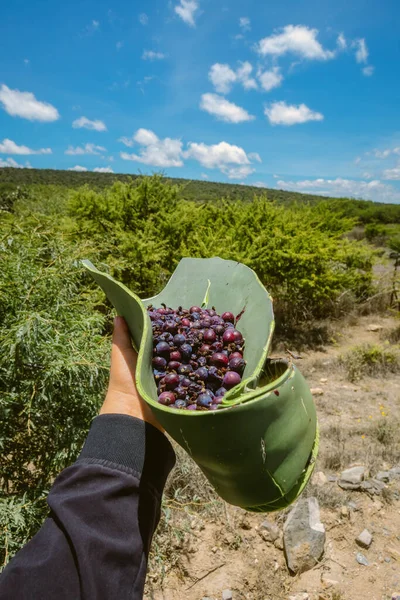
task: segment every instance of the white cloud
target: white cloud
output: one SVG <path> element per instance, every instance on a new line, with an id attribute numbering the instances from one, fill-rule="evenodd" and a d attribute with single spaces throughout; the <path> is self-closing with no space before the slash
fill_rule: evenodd
<path id="1" fill-rule="evenodd" d="M 354 162 L 356 165 L 360 164 L 361 160 L 362 160 L 361 157 L 356 157 L 354 161 Z"/>
<path id="2" fill-rule="evenodd" d="M 329 50 L 325 50 L 317 39 L 318 30 L 309 28 L 301 25 L 287 25 L 282 29 L 263 39 L 258 43 L 257 48 L 258 52 L 264 56 L 271 55 L 277 57 L 289 53 L 295 54 L 302 58 L 312 60 L 326 60 L 334 58 L 335 53 Z"/>
<path id="3" fill-rule="evenodd" d="M 322 114 L 314 111 L 309 108 L 304 104 L 296 105 L 288 105 L 282 101 L 273 103 L 270 105 L 265 107 L 265 114 L 272 125 L 285 125 L 289 126 L 310 121 L 320 121 L 324 118 Z"/>
<path id="4" fill-rule="evenodd" d="M 5 138 L 0 144 L 0 153 L 5 154 L 23 155 L 42 154 L 40 155 L 47 154 L 52 154 L 51 148 L 43 148 L 38 150 L 34 150 L 26 146 L 19 146 L 13 141 L 9 139 Z"/>
<path id="5" fill-rule="evenodd" d="M 69 171 L 84 172 L 88 171 L 89 170 L 85 167 L 79 166 L 81 165 L 77 165 L 73 167 L 68 169 Z"/>
<path id="6" fill-rule="evenodd" d="M 197 0 L 180 0 L 180 4 L 176 5 L 174 9 L 176 14 L 186 23 L 190 26 L 195 27 L 195 16 L 199 9 L 199 5 Z"/>
<path id="7" fill-rule="evenodd" d="M 209 79 L 214 86 L 217 92 L 225 94 L 230 92 L 233 84 L 236 82 L 237 78 L 236 73 L 232 70 L 228 64 L 215 63 L 211 68 L 209 72 Z"/>
<path id="8" fill-rule="evenodd" d="M 75 147 L 69 146 L 65 153 L 67 155 L 83 155 L 87 154 L 92 155 L 98 155 L 106 151 L 106 148 L 96 145 L 92 143 L 88 143 L 81 147 Z"/>
<path id="9" fill-rule="evenodd" d="M 139 129 L 133 137 L 133 142 L 127 138 L 120 138 L 122 142 L 131 147 L 135 142 L 142 146 L 140 149 L 140 154 L 129 154 L 125 152 L 120 152 L 120 157 L 124 160 L 130 160 L 153 166 L 162 168 L 171 167 L 179 167 L 183 166 L 182 155 L 182 144 L 181 140 L 177 139 L 166 138 L 161 141 L 154 132 L 144 129 Z"/>
<path id="10" fill-rule="evenodd" d="M 366 64 L 368 59 L 368 55 L 369 55 L 366 43 L 364 38 L 360 38 L 362 39 L 355 40 L 352 45 L 356 48 L 356 52 L 355 55 L 357 63 L 362 63 Z"/>
<path id="11" fill-rule="evenodd" d="M 198 161 L 204 167 L 212 169 L 228 165 L 250 165 L 250 160 L 243 148 L 224 142 L 220 142 L 219 144 L 211 145 L 200 143 L 190 142 L 188 145 L 188 149 L 185 153 L 185 158 L 191 158 Z"/>
<path id="12" fill-rule="evenodd" d="M 92 35 L 98 31 L 99 31 L 100 27 L 100 22 L 96 20 L 92 20 L 90 24 L 86 26 L 85 31 L 84 29 L 83 35 L 88 36 Z"/>
<path id="13" fill-rule="evenodd" d="M 257 83 L 254 78 L 250 77 L 253 69 L 251 64 L 247 61 L 243 62 L 240 62 L 240 66 L 237 70 L 237 79 L 241 82 L 243 86 L 246 90 L 251 89 L 257 89 L 258 87 Z"/>
<path id="14" fill-rule="evenodd" d="M 368 181 L 359 181 L 339 178 L 332 180 L 319 178 L 321 179 L 299 181 L 295 182 L 278 180 L 277 185 L 278 188 L 293 191 L 338 197 L 351 197 L 368 199 L 380 202 L 400 202 L 400 192 L 390 185 L 385 184 L 378 180 Z"/>
<path id="15" fill-rule="evenodd" d="M 363 68 L 362 71 L 365 76 L 372 76 L 374 72 L 375 68 L 374 66 L 370 65 Z"/>
<path id="16" fill-rule="evenodd" d="M 80 118 L 73 121 L 72 126 L 74 128 L 83 128 L 91 130 L 99 131 L 100 132 L 108 130 L 104 122 L 100 120 L 90 120 L 84 116 L 80 117 Z"/>
<path id="17" fill-rule="evenodd" d="M 251 64 L 247 61 L 243 62 L 239 62 L 239 65 L 236 71 L 232 70 L 228 64 L 215 63 L 211 68 L 209 72 L 209 78 L 218 93 L 226 94 L 230 92 L 234 83 L 239 82 L 242 84 L 245 89 L 257 89 L 257 83 L 251 75 L 253 69 Z"/>
<path id="18" fill-rule="evenodd" d="M 30 60 L 26 58 L 24 59 L 24 63 L 27 67 L 30 63 Z"/>
<path id="19" fill-rule="evenodd" d="M 152 61 L 157 60 L 162 60 L 166 58 L 166 56 L 164 53 L 150 50 L 151 51 L 145 50 L 144 50 L 142 55 L 142 59 L 144 60 L 148 60 Z"/>
<path id="20" fill-rule="evenodd" d="M 261 181 L 256 181 L 256 182 L 249 184 L 252 185 L 254 187 L 262 188 L 266 188 L 268 187 L 266 183 Z"/>
<path id="21" fill-rule="evenodd" d="M 255 117 L 251 115 L 244 109 L 228 101 L 224 98 L 215 94 L 208 93 L 202 95 L 200 105 L 201 110 L 203 110 L 217 117 L 216 118 L 226 122 L 234 123 L 238 123 L 253 120 Z"/>
<path id="22" fill-rule="evenodd" d="M 362 176 L 365 179 L 373 179 L 373 174 L 367 171 L 363 173 Z"/>
<path id="23" fill-rule="evenodd" d="M 209 145 L 202 143 L 197 143 L 189 142 L 187 151 L 183 154 L 185 158 L 198 161 L 203 167 L 211 169 L 217 168 L 231 179 L 242 179 L 253 173 L 255 170 L 250 163 L 251 155 L 247 155 L 243 148 L 224 142 L 213 145 Z M 255 157 L 255 153 L 251 156 Z"/>
<path id="24" fill-rule="evenodd" d="M 24 118 L 32 121 L 49 122 L 56 121 L 60 116 L 57 109 L 49 103 L 38 101 L 32 92 L 22 92 L 16 89 L 12 90 L 3 84 L 0 88 L 0 100 L 4 109 L 9 115 Z"/>
<path id="25" fill-rule="evenodd" d="M 251 174 L 255 172 L 255 170 L 253 167 L 244 165 L 239 167 L 222 167 L 221 170 L 229 179 L 242 179 L 246 178 Z"/>
<path id="26" fill-rule="evenodd" d="M 400 180 L 400 163 L 398 166 L 393 168 L 384 170 L 383 173 L 383 179 L 388 180 Z"/>
<path id="27" fill-rule="evenodd" d="M 123 47 L 123 41 L 118 41 L 116 44 L 116 49 L 119 50 Z"/>
<path id="28" fill-rule="evenodd" d="M 345 50 L 347 47 L 347 42 L 345 37 L 342 32 L 338 35 L 337 42 L 337 46 L 338 46 L 340 50 Z"/>
<path id="29" fill-rule="evenodd" d="M 208 174 L 204 173 L 201 173 L 201 174 L 202 179 L 209 179 L 209 178 Z"/>
<path id="30" fill-rule="evenodd" d="M 251 22 L 249 18 L 247 17 L 241 17 L 239 20 L 239 25 L 243 32 L 244 31 L 250 31 L 251 29 Z"/>
<path id="31" fill-rule="evenodd" d="M 94 172 L 103 173 L 114 173 L 113 169 L 109 166 L 107 167 L 98 167 L 93 169 Z"/>
<path id="32" fill-rule="evenodd" d="M 381 159 L 385 159 L 391 155 L 393 153 L 391 152 L 396 153 L 397 148 L 393 149 L 386 149 L 382 150 L 376 149 L 373 151 L 375 157 Z"/>
<path id="33" fill-rule="evenodd" d="M 253 153 L 249 153 L 248 156 L 250 160 L 255 161 L 260 163 L 262 162 L 261 158 L 259 154 L 255 152 L 251 152 Z"/>
<path id="34" fill-rule="evenodd" d="M 147 14 L 145 13 L 141 13 L 138 18 L 141 25 L 145 26 L 148 24 L 149 18 Z"/>
<path id="35" fill-rule="evenodd" d="M 13 159 L 11 158 L 7 158 L 4 160 L 0 158 L 0 168 L 6 167 L 19 168 L 32 168 L 29 162 L 26 162 L 24 166 L 18 163 Z"/>
<path id="36" fill-rule="evenodd" d="M 258 73 L 258 78 L 262 87 L 265 91 L 269 91 L 272 89 L 280 86 L 283 80 L 283 76 L 281 75 L 279 67 L 273 67 L 271 70 L 262 72 L 261 69 Z"/>

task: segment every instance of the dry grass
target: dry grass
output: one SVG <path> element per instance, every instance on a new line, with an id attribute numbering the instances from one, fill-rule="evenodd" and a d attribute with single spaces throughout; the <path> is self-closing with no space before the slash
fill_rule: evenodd
<path id="1" fill-rule="evenodd" d="M 364 376 L 382 377 L 391 372 L 396 372 L 399 366 L 399 355 L 398 350 L 387 345 L 371 344 L 363 344 L 365 345 L 356 346 L 338 358 L 338 365 L 345 370 L 347 379 L 352 382 L 358 381 Z"/>

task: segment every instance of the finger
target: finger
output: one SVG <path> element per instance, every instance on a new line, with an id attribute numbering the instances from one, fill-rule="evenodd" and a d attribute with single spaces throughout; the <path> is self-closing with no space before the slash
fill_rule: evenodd
<path id="1" fill-rule="evenodd" d="M 129 330 L 126 322 L 124 318 L 118 315 L 114 320 L 114 327 L 112 341 L 111 364 L 111 369 L 116 368 L 123 361 L 128 365 L 130 370 L 134 373 L 136 366 L 137 358 L 137 354 L 132 345 Z"/>

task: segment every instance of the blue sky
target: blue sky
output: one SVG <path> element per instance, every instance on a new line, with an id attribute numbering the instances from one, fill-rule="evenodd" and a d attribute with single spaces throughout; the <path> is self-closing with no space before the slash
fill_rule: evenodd
<path id="1" fill-rule="evenodd" d="M 86 170 L 111 170 L 117 173 L 149 173 L 161 170 L 170 176 L 249 184 L 340 196 L 364 197 L 379 201 L 400 202 L 400 45 L 399 41 L 400 5 L 397 0 L 283 0 L 279 3 L 250 0 L 201 0 L 95 1 L 57 3 L 46 0 L 17 0 L 0 6 L 0 165 Z"/>

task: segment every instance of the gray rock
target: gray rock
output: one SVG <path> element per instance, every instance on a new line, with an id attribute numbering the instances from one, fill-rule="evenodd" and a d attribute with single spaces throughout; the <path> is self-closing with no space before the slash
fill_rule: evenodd
<path id="1" fill-rule="evenodd" d="M 277 549 L 282 550 L 284 550 L 283 537 L 282 531 L 281 533 L 280 531 L 279 537 L 274 541 L 274 545 Z"/>
<path id="2" fill-rule="evenodd" d="M 376 479 L 369 479 L 360 483 L 359 489 L 366 492 L 371 495 L 380 495 L 385 487 L 386 487 L 385 483 Z"/>
<path id="3" fill-rule="evenodd" d="M 298 594 L 289 596 L 289 600 L 310 600 L 310 597 L 308 593 L 302 593 Z"/>
<path id="4" fill-rule="evenodd" d="M 328 479 L 325 474 L 321 471 L 318 471 L 313 475 L 312 482 L 315 485 L 321 487 L 325 485 L 328 481 Z"/>
<path id="5" fill-rule="evenodd" d="M 392 478 L 395 479 L 400 479 L 400 466 L 397 466 L 390 469 L 389 472 L 390 473 Z"/>
<path id="6" fill-rule="evenodd" d="M 344 470 L 341 474 L 338 484 L 341 488 L 346 489 L 358 489 L 365 478 L 367 474 L 367 468 L 364 466 L 357 466 Z"/>
<path id="7" fill-rule="evenodd" d="M 325 529 L 320 520 L 320 515 L 318 502 L 316 498 L 312 497 L 299 500 L 288 516 L 283 529 L 283 538 L 285 554 L 288 567 L 293 573 L 301 573 L 310 569 L 316 565 L 321 558 L 324 552 L 325 536 Z"/>
<path id="8" fill-rule="evenodd" d="M 374 324 L 369 324 L 366 330 L 370 332 L 377 332 L 382 330 L 383 328 L 383 326 L 382 325 Z"/>
<path id="9" fill-rule="evenodd" d="M 365 566 L 369 566 L 369 563 L 366 557 L 361 553 L 357 553 L 356 558 L 357 562 L 360 564 Z"/>
<path id="10" fill-rule="evenodd" d="M 358 510 L 357 504 L 353 501 L 349 501 L 347 505 L 351 510 L 356 511 Z"/>
<path id="11" fill-rule="evenodd" d="M 311 388 L 311 394 L 314 396 L 321 396 L 325 393 L 324 392 L 323 388 L 319 387 L 315 387 L 317 388 Z"/>
<path id="12" fill-rule="evenodd" d="M 369 548 L 372 542 L 373 537 L 372 536 L 370 532 L 366 529 L 364 529 L 359 535 L 356 539 L 356 543 L 360 546 L 364 548 Z"/>
<path id="13" fill-rule="evenodd" d="M 222 600 L 233 600 L 233 595 L 231 590 L 227 589 L 225 589 L 222 593 Z"/>
<path id="14" fill-rule="evenodd" d="M 392 592 L 391 600 L 400 600 L 400 593 L 394 592 L 393 594 Z"/>
<path id="15" fill-rule="evenodd" d="M 379 481 L 383 481 L 384 483 L 388 483 L 391 481 L 392 477 L 391 473 L 388 471 L 382 471 L 378 472 L 375 478 L 375 479 Z"/>
<path id="16" fill-rule="evenodd" d="M 202 600 L 214 600 L 212 598 L 208 597 L 203 597 Z"/>
<path id="17" fill-rule="evenodd" d="M 280 530 L 278 526 L 274 523 L 270 522 L 266 520 L 262 522 L 260 534 L 264 540 L 272 543 L 276 541 L 278 538 L 280 534 Z"/>

